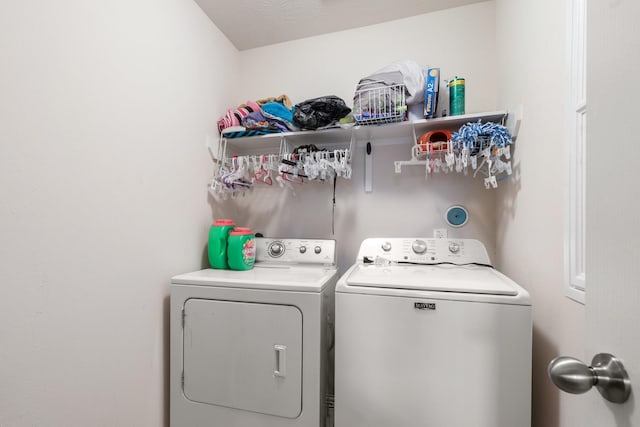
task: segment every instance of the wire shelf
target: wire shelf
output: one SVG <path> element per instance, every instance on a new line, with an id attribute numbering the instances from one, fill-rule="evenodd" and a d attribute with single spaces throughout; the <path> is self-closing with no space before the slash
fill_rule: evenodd
<path id="1" fill-rule="evenodd" d="M 407 109 L 404 85 L 400 85 L 384 86 L 383 82 L 378 82 L 383 86 L 366 89 L 356 90 L 354 98 L 354 116 L 357 123 L 365 125 L 372 125 L 399 122 L 406 119 Z"/>

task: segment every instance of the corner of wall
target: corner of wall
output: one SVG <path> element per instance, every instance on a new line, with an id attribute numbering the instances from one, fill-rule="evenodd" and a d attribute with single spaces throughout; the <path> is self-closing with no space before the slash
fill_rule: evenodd
<path id="1" fill-rule="evenodd" d="M 580 424 L 579 415 L 567 399 L 560 399 L 558 391 L 547 378 L 546 369 L 551 359 L 561 354 L 581 354 L 584 341 L 584 307 L 566 298 L 564 294 L 564 162 L 563 147 L 565 131 L 565 91 L 563 87 L 565 71 L 565 9 L 552 0 L 535 1 L 519 0 L 496 0 L 497 32 L 496 44 L 498 53 L 499 75 L 498 102 L 500 107 L 509 108 L 515 105 L 523 104 L 523 120 L 513 152 L 513 179 L 498 192 L 496 238 L 499 267 L 509 276 L 528 290 L 532 297 L 534 340 L 533 353 L 533 427 L 572 427 Z M 549 10 L 557 11 L 550 15 Z"/>

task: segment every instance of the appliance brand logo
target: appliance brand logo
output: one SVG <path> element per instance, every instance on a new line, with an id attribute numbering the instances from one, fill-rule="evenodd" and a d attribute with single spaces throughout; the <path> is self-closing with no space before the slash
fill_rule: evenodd
<path id="1" fill-rule="evenodd" d="M 418 302 L 414 302 L 414 308 L 420 310 L 436 310 L 436 303 L 430 303 Z"/>

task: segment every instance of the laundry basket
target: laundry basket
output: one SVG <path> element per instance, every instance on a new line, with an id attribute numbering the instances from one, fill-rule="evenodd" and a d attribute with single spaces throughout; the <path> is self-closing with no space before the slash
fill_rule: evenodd
<path id="1" fill-rule="evenodd" d="M 381 82 L 373 82 L 379 84 L 375 87 L 356 90 L 354 97 L 354 105 L 353 114 L 357 123 L 366 125 L 398 122 L 402 121 L 406 118 L 407 110 L 404 85 L 394 85 L 388 86 Z"/>

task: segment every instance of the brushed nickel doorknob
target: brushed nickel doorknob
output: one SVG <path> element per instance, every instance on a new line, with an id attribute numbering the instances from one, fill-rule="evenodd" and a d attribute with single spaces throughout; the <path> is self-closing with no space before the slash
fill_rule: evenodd
<path id="1" fill-rule="evenodd" d="M 631 390 L 631 385 L 629 377 L 621 361 L 611 354 L 601 353 L 594 356 L 590 366 L 575 358 L 562 356 L 551 361 L 548 369 L 549 377 L 556 386 L 567 393 L 581 394 L 586 392 L 595 386 L 604 398 L 615 403 L 624 403 L 629 397 Z"/>

